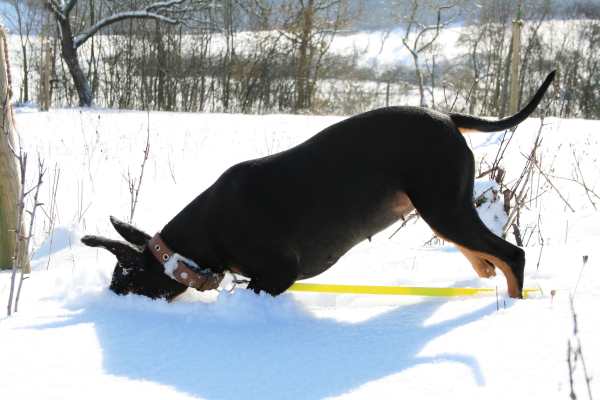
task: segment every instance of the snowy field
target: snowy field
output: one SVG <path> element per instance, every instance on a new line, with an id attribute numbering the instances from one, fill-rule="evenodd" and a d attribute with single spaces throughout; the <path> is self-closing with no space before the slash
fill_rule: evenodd
<path id="1" fill-rule="evenodd" d="M 339 33 L 333 38 L 328 51 L 329 55 L 352 57 L 356 58 L 358 67 L 371 69 L 378 74 L 391 70 L 399 66 L 413 68 L 414 62 L 410 53 L 403 44 L 405 33 L 404 29 L 398 28 L 388 31 L 377 30 Z M 337 114 L 349 113 L 346 109 L 359 101 L 354 99 L 347 104 L 348 99 L 338 97 L 350 92 L 357 98 L 362 97 L 362 104 L 371 104 L 373 108 L 385 104 L 386 83 L 381 81 L 321 79 L 318 83 L 319 97 L 338 107 L 333 111 Z M 578 34 L 589 21 L 580 19 L 564 20 L 548 20 L 541 23 L 538 33 L 547 45 L 548 60 L 562 48 L 580 48 Z M 457 59 L 456 63 L 462 63 L 461 58 L 468 57 L 472 50 L 460 37 L 476 35 L 472 31 L 480 27 L 456 25 L 444 29 L 435 43 L 436 55 L 436 62 L 439 66 Z M 291 45 L 278 31 L 244 31 L 235 33 L 236 54 L 251 56 L 265 51 L 264 46 L 269 40 L 278 42 L 282 47 Z M 19 36 L 14 32 L 9 33 L 9 53 L 14 93 L 20 93 L 22 82 L 23 60 Z M 392 85 L 390 104 L 419 105 L 419 98 L 416 86 L 410 90 L 404 85 Z M 207 51 L 215 56 L 224 52 L 230 39 L 218 34 L 213 34 L 210 38 Z M 100 36 L 95 39 L 97 43 L 101 42 L 102 51 L 108 54 L 122 51 L 115 47 L 115 42 L 111 36 Z M 184 52 L 197 54 L 199 39 L 192 35 L 184 35 L 182 43 Z M 444 89 L 440 86 L 435 90 L 435 98 L 438 103 L 455 98 L 451 87 Z M 523 40 L 526 44 L 538 23 L 527 21 L 523 27 Z M 89 59 L 91 41 L 78 50 Z M 40 37 L 33 35 L 30 40 L 36 50 L 33 52 L 39 51 Z M 36 86 L 37 72 L 31 75 L 30 87 Z M 416 38 L 414 31 L 409 37 L 409 44 Z M 431 55 L 424 53 L 421 59 L 429 59 Z M 584 56 L 589 49 L 580 49 Z M 459 105 L 463 98 L 458 98 Z"/>
<path id="2" fill-rule="evenodd" d="M 600 396 L 600 313 L 600 214 L 595 209 L 600 203 L 594 193 L 600 193 L 600 121 L 545 119 L 539 160 L 552 185 L 537 171 L 531 179 L 527 207 L 519 218 L 527 253 L 526 286 L 542 289 L 533 299 L 514 301 L 507 297 L 504 277 L 480 280 L 462 255 L 449 245 L 430 241 L 432 233 L 422 221 L 411 222 L 389 240 L 397 225 L 354 248 L 327 272 L 311 280 L 326 283 L 498 288 L 498 297 L 435 298 L 287 293 L 279 297 L 257 296 L 242 289 L 200 294 L 189 291 L 171 304 L 135 296 L 119 297 L 106 290 L 115 260 L 108 252 L 84 247 L 78 241 L 83 234 L 99 234 L 117 238 L 108 221 L 109 214 L 127 220 L 130 202 L 127 175 L 138 177 L 147 133 L 150 137 L 150 149 L 134 223 L 149 233 L 157 231 L 233 163 L 286 149 L 302 141 L 340 118 L 278 115 L 260 116 L 61 110 L 44 113 L 21 108 L 16 115 L 18 130 L 34 166 L 37 153 L 46 162 L 47 174 L 41 195 L 44 208 L 35 226 L 31 277 L 26 280 L 18 314 L 0 321 L 0 398 L 73 399 L 143 398 L 148 399 L 382 399 L 391 398 L 424 399 L 568 399 L 570 391 L 566 346 L 574 331 L 569 299 L 574 294 L 580 338 L 593 394 Z M 502 162 L 511 181 L 520 175 L 541 123 L 531 118 L 519 126 Z M 493 163 L 503 132 L 468 136 L 479 166 Z M 588 398 L 581 365 L 577 364 L 574 381 L 577 398 Z M 9 275 L 0 273 L 0 300 L 8 297 Z M 484 208 L 480 211 L 495 225 L 505 217 Z"/>
<path id="3" fill-rule="evenodd" d="M 413 62 L 410 53 L 404 46 L 402 42 L 405 35 L 405 30 L 397 28 L 389 31 L 381 30 L 373 30 L 338 33 L 333 39 L 329 50 L 331 54 L 346 56 L 358 56 L 359 66 L 384 70 L 400 64 L 412 66 Z M 575 46 L 577 40 L 576 33 L 584 25 L 589 22 L 584 19 L 572 19 L 568 20 L 546 20 L 541 23 L 538 34 L 543 36 L 546 42 L 557 47 L 562 43 Z M 438 56 L 448 61 L 460 56 L 468 55 L 472 50 L 461 42 L 461 35 L 470 34 L 476 26 L 455 25 L 443 29 L 436 42 L 438 49 Z M 255 52 L 257 47 L 269 39 L 273 40 L 281 35 L 276 31 L 242 31 L 235 34 L 237 50 L 241 54 L 251 54 Z M 16 32 L 9 31 L 9 47 L 15 85 L 21 78 L 22 57 L 20 55 L 20 39 Z M 227 45 L 228 39 L 218 34 L 212 34 L 209 46 L 209 51 L 214 54 L 219 54 Z M 183 46 L 189 53 L 193 47 L 197 46 L 198 38 L 191 35 L 183 35 Z M 523 31 L 523 36 L 526 41 L 538 22 L 525 21 Z M 110 36 L 100 36 L 95 40 L 104 40 L 102 47 L 106 51 L 110 51 L 111 47 Z M 39 46 L 40 37 L 33 35 L 30 39 L 34 45 Z M 409 35 L 409 44 L 415 39 L 416 33 Z M 84 44 L 83 51 L 89 51 L 88 47 Z M 287 45 L 287 41 L 283 39 L 280 43 Z"/>

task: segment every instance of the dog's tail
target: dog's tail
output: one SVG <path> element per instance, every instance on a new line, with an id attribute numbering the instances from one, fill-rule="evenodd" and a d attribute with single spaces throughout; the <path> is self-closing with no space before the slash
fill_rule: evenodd
<path id="1" fill-rule="evenodd" d="M 461 133 L 473 130 L 484 132 L 493 132 L 508 129 L 517 125 L 526 119 L 537 107 L 555 76 L 557 70 L 553 70 L 547 77 L 528 104 L 521 110 L 517 113 L 509 117 L 494 121 L 468 115 L 455 113 L 449 115 Z"/>

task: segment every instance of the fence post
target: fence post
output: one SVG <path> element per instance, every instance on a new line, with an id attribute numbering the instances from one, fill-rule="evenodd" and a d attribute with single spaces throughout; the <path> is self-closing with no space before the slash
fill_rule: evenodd
<path id="1" fill-rule="evenodd" d="M 518 14 L 519 14 L 512 24 L 512 54 L 510 70 L 510 87 L 509 110 L 510 115 L 514 114 L 518 111 L 519 99 L 519 69 L 521 54 L 521 31 L 523 24 L 523 22 L 520 16 L 520 8 Z"/>
<path id="2" fill-rule="evenodd" d="M 48 37 L 43 37 L 41 43 L 41 56 L 40 79 L 39 99 L 38 100 L 40 111 L 48 111 L 51 105 L 51 73 L 52 51 Z"/>
<path id="3" fill-rule="evenodd" d="M 4 28 L 0 25 L 0 103 L 2 108 L 0 112 L 0 269 L 12 268 L 15 251 L 15 230 L 17 222 L 17 200 L 20 190 L 19 174 L 13 153 L 14 145 L 14 119 L 11 101 L 12 95 L 11 78 L 8 58 L 7 37 Z M 29 266 L 27 262 L 23 264 Z"/>

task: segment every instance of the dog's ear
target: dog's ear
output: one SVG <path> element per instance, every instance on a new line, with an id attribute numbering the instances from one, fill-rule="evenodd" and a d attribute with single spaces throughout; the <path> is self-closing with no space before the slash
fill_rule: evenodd
<path id="1" fill-rule="evenodd" d="M 142 252 L 131 245 L 127 243 L 113 240 L 98 236 L 88 235 L 81 238 L 81 241 L 88 246 L 93 247 L 102 247 L 114 254 L 117 258 L 120 265 L 124 267 L 139 267 L 143 265 L 142 258 Z"/>
<path id="2" fill-rule="evenodd" d="M 110 221 L 113 226 L 118 233 L 126 240 L 131 243 L 137 246 L 144 246 L 150 240 L 151 236 L 144 232 L 129 224 L 119 220 L 111 215 L 110 217 Z"/>

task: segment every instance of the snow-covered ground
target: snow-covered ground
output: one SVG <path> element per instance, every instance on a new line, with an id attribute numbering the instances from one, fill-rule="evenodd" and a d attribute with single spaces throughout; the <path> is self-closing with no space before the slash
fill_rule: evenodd
<path id="1" fill-rule="evenodd" d="M 474 287 L 499 287 L 499 297 L 435 298 L 288 293 L 276 298 L 251 294 L 242 289 L 200 294 L 189 291 L 172 304 L 135 296 L 119 297 L 106 290 L 115 260 L 108 252 L 81 246 L 80 235 L 99 234 L 117 238 L 108 221 L 109 214 L 127 220 L 130 204 L 127 175 L 138 178 L 147 132 L 150 136 L 150 149 L 134 223 L 149 233 L 156 231 L 231 165 L 239 161 L 279 151 L 299 143 L 340 118 L 336 117 L 225 115 L 64 110 L 42 113 L 24 109 L 16 113 L 18 129 L 34 166 L 37 152 L 45 161 L 47 175 L 41 194 L 44 210 L 36 224 L 31 276 L 26 282 L 18 314 L 0 320 L 0 398 L 73 399 L 77 398 L 214 399 L 309 399 L 332 398 L 372 399 L 401 397 L 419 399 L 506 399 L 569 399 L 567 344 L 574 330 L 568 298 L 574 293 L 580 338 L 593 393 L 600 393 L 600 316 L 597 310 L 600 298 L 600 213 L 594 210 L 600 200 L 582 186 L 600 193 L 599 121 L 545 119 L 540 164 L 553 185 L 537 172 L 530 181 L 530 202 L 519 218 L 527 253 L 526 286 L 540 288 L 543 292 L 527 300 L 514 301 L 506 297 L 504 277 L 479 280 L 465 258 L 449 245 L 428 242 L 433 235 L 423 221 L 411 222 L 389 240 L 397 225 L 354 248 L 331 269 L 311 281 L 328 283 Z M 510 181 L 519 177 L 540 125 L 532 118 L 519 126 L 503 160 Z M 468 136 L 479 166 L 493 163 L 503 132 Z M 579 398 L 587 398 L 580 364 L 576 366 L 574 387 Z M 8 298 L 9 274 L 0 273 L 0 301 Z M 484 209 L 482 213 L 494 224 L 503 218 Z"/>

